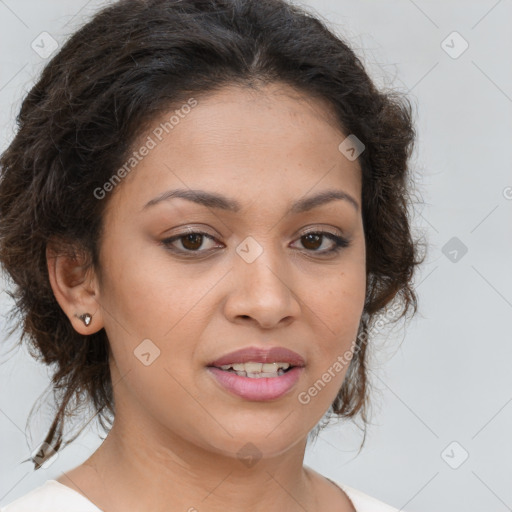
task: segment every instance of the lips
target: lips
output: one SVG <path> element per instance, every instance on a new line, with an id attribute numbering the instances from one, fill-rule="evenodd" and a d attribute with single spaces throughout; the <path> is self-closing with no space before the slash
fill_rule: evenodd
<path id="1" fill-rule="evenodd" d="M 283 347 L 266 348 L 252 347 L 248 347 L 230 353 L 223 356 L 208 364 L 207 366 L 220 368 L 221 366 L 231 364 L 253 362 L 265 363 L 284 362 L 288 363 L 292 366 L 305 367 L 305 360 L 299 354 Z"/>
<path id="2" fill-rule="evenodd" d="M 290 394 L 297 385 L 305 369 L 304 367 L 294 367 L 280 376 L 269 378 L 253 378 L 240 376 L 231 372 L 222 370 L 216 367 L 208 367 L 207 370 L 217 384 L 231 395 L 250 401 L 257 401 L 262 402 L 280 399 Z"/>

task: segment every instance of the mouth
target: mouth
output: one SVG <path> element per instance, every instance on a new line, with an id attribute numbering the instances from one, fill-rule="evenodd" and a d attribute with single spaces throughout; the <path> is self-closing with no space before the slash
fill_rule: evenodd
<path id="1" fill-rule="evenodd" d="M 225 390 L 247 400 L 261 401 L 277 399 L 291 391 L 299 379 L 305 367 L 305 360 L 297 353 L 281 347 L 269 349 L 263 349 L 256 347 L 250 347 L 226 355 L 210 363 L 207 368 L 216 381 Z"/>

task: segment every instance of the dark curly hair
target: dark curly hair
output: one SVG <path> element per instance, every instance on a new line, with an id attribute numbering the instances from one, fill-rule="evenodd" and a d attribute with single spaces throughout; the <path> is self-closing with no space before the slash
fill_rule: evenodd
<path id="1" fill-rule="evenodd" d="M 392 302 L 401 304 L 400 318 L 417 309 L 417 297 L 411 285 L 420 245 L 411 235 L 409 207 L 412 199 L 408 165 L 415 137 L 410 100 L 395 91 L 380 91 L 374 86 L 358 56 L 317 15 L 283 0 L 120 0 L 101 10 L 71 37 L 46 66 L 36 84 L 25 97 L 17 118 L 17 134 L 0 158 L 0 261 L 7 274 L 14 303 L 9 320 L 21 320 L 20 344 L 27 338 L 32 356 L 55 368 L 51 382 L 58 409 L 45 441 L 55 452 L 75 439 L 63 440 L 64 423 L 82 403 L 92 404 L 105 431 L 111 427 L 115 413 L 109 363 L 109 344 L 105 329 L 87 336 L 77 333 L 55 299 L 48 277 L 46 244 L 59 242 L 58 251 L 85 254 L 88 265 L 97 268 L 103 215 L 109 197 L 99 201 L 93 191 L 105 184 L 131 153 L 137 140 L 160 114 L 182 103 L 193 94 L 196 98 L 229 85 L 249 87 L 272 82 L 287 84 L 306 95 L 326 101 L 345 135 L 354 134 L 366 147 L 358 158 L 362 171 L 362 211 L 366 248 L 367 291 L 355 351 L 342 386 L 330 410 L 339 417 L 355 418 L 358 412 L 367 424 L 368 382 L 366 355 L 370 322 Z M 37 470 L 46 459 L 44 454 L 34 461 Z"/>

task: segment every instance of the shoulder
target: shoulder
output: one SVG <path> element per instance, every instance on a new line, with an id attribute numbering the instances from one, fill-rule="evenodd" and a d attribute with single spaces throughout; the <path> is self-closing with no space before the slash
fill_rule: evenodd
<path id="1" fill-rule="evenodd" d="M 398 509 L 379 500 L 359 490 L 337 481 L 331 480 L 334 483 L 344 491 L 352 502 L 357 512 L 399 512 Z M 401 508 L 400 512 L 407 512 L 402 509 Z"/>
<path id="2" fill-rule="evenodd" d="M 46 482 L 8 504 L 0 508 L 0 512 L 102 512 L 94 505 L 83 496 L 72 489 L 54 480 L 47 480 Z"/>

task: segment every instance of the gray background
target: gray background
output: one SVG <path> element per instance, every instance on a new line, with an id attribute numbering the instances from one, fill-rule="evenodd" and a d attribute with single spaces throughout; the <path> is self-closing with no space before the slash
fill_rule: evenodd
<path id="1" fill-rule="evenodd" d="M 511 0 L 453 1 L 397 0 L 373 1 L 310 1 L 302 3 L 316 9 L 335 30 L 346 37 L 367 66 L 377 85 L 394 87 L 409 94 L 415 106 L 418 140 L 412 164 L 422 205 L 417 207 L 414 221 L 418 235 L 425 234 L 429 243 L 428 257 L 415 282 L 420 301 L 419 313 L 407 326 L 381 330 L 375 344 L 371 375 L 374 389 L 373 417 L 362 453 L 357 453 L 363 435 L 351 424 L 329 427 L 308 450 L 305 462 L 328 477 L 335 478 L 408 512 L 497 511 L 512 510 L 512 387 L 510 325 L 512 302 L 512 278 L 509 270 L 512 259 L 512 143 L 512 34 L 509 28 L 512 12 Z M 27 413 L 49 383 L 46 369 L 32 361 L 24 350 L 8 353 L 5 341 L 0 350 L 0 504 L 5 504 L 86 459 L 100 443 L 95 422 L 48 467 L 33 473 L 31 463 L 20 464 L 40 443 L 49 426 L 51 409 L 46 401 L 31 428 L 26 429 Z M 104 2 L 80 0 L 0 0 L 0 149 L 4 150 L 13 134 L 14 118 L 23 97 L 46 61 L 30 47 L 45 30 L 60 44 Z M 1 288 L 0 309 L 6 311 L 7 297 Z M 466 41 L 469 47 L 459 55 Z"/>

